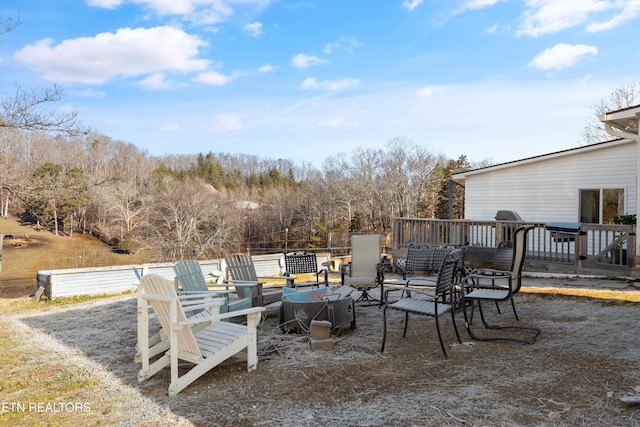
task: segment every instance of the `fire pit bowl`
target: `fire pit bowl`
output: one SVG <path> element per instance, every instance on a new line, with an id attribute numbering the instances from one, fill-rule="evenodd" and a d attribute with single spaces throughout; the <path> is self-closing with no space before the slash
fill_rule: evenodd
<path id="1" fill-rule="evenodd" d="M 325 320 L 331 322 L 332 326 L 331 333 L 338 333 L 345 328 L 355 329 L 356 325 L 355 314 L 355 308 L 353 300 L 350 296 L 345 296 L 334 292 L 327 288 L 300 290 L 289 288 L 284 288 L 279 317 L 280 328 L 287 333 L 306 333 L 309 329 L 312 320 Z"/>

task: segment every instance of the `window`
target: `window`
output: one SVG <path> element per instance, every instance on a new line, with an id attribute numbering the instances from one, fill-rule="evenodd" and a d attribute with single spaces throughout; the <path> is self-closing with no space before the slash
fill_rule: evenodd
<path id="1" fill-rule="evenodd" d="M 613 220 L 615 216 L 624 214 L 624 189 L 584 189 L 580 191 L 580 222 L 586 223 L 607 224 L 613 224 Z"/>

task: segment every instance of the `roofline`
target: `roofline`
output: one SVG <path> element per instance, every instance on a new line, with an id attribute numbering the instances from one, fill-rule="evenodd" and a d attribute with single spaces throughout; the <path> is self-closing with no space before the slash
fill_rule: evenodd
<path id="1" fill-rule="evenodd" d="M 635 105 L 608 112 L 598 115 L 598 118 L 602 121 L 604 120 L 599 118 L 602 117 L 621 115 L 620 113 L 626 113 L 632 110 L 637 109 L 639 111 L 634 113 L 640 113 L 640 103 L 639 105 Z M 624 114 L 625 118 L 628 115 Z"/>
<path id="2" fill-rule="evenodd" d="M 545 154 L 507 162 L 466 171 L 453 174 L 451 179 L 458 180 L 464 180 L 469 176 L 523 165 L 579 153 L 595 151 L 603 148 L 607 148 L 636 142 L 632 139 L 618 138 L 617 139 L 596 143 Z"/>

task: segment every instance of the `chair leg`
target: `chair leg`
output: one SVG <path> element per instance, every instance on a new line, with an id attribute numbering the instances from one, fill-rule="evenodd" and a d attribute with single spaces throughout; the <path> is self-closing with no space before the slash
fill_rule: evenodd
<path id="1" fill-rule="evenodd" d="M 490 325 L 486 323 L 481 306 L 481 302 L 477 301 L 481 319 L 487 329 L 514 330 L 531 331 L 531 336 L 527 339 L 523 339 L 508 337 L 480 337 L 473 333 L 471 326 L 471 322 L 467 313 L 467 304 L 463 305 L 466 328 L 471 338 L 478 341 L 504 341 L 519 342 L 528 344 L 532 344 L 541 331 L 541 329 L 537 328 L 521 326 L 508 326 Z M 472 315 L 473 313 L 473 301 L 472 303 Z"/>
<path id="2" fill-rule="evenodd" d="M 360 296 L 356 301 L 355 299 L 355 303 L 367 301 L 367 304 L 359 304 L 362 306 L 376 306 L 374 305 L 382 306 L 383 304 L 381 298 L 380 300 L 371 296 L 367 289 L 363 289 Z"/>
<path id="3" fill-rule="evenodd" d="M 451 313 L 452 319 L 454 327 L 454 330 L 459 344 L 462 344 L 461 337 L 460 337 L 455 318 L 455 310 L 453 309 L 452 308 Z"/>
<path id="4" fill-rule="evenodd" d="M 519 321 L 520 320 L 516 310 L 515 304 L 513 299 L 511 299 L 511 304 L 514 315 L 516 319 L 517 320 Z"/>
<path id="5" fill-rule="evenodd" d="M 383 310 L 383 338 L 380 352 L 382 353 L 384 350 L 386 341 L 387 329 L 387 320 L 386 313 L 387 307 L 386 304 Z"/>
<path id="6" fill-rule="evenodd" d="M 408 327 L 409 313 L 407 312 L 405 312 L 405 317 L 403 333 L 403 338 L 405 338 Z"/>
<path id="7" fill-rule="evenodd" d="M 442 351 L 445 358 L 448 358 L 443 339 L 440 329 L 439 322 L 439 316 L 436 315 L 435 318 L 436 327 Z"/>

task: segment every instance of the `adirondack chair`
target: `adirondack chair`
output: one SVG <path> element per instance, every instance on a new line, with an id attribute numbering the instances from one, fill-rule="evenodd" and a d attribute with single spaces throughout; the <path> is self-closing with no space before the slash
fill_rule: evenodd
<path id="1" fill-rule="evenodd" d="M 234 284 L 239 298 L 247 298 L 251 300 L 253 306 L 263 306 L 282 300 L 282 290 L 272 290 L 265 293 L 264 286 L 265 282 L 258 279 L 256 270 L 252 258 L 245 254 L 233 254 L 225 257 L 226 271 L 224 277 L 226 283 Z M 282 279 L 286 280 L 286 286 L 291 287 L 295 277 L 288 276 L 275 276 L 266 278 L 274 279 Z"/>
<path id="2" fill-rule="evenodd" d="M 221 309 L 222 312 L 235 311 L 251 307 L 251 300 L 246 298 L 237 291 L 238 295 L 238 301 L 229 301 L 229 290 L 210 290 L 206 281 L 199 263 L 194 260 L 183 260 L 176 263 L 173 268 L 176 275 L 175 281 L 176 289 L 181 286 L 182 290 L 181 293 L 186 294 L 208 292 L 214 292 L 226 298 L 226 303 Z"/>
<path id="3" fill-rule="evenodd" d="M 224 303 L 224 298 L 214 298 L 211 292 L 202 293 L 195 303 L 186 295 L 178 295 L 172 282 L 154 274 L 141 277 L 139 289 L 142 308 L 139 319 L 139 329 L 145 329 L 146 333 L 142 335 L 142 368 L 138 374 L 138 381 L 142 382 L 170 365 L 171 380 L 168 390 L 169 396 L 174 396 L 207 372 L 227 359 L 236 356 L 246 359 L 248 373 L 257 368 L 257 328 L 264 308 L 256 307 L 229 313 L 219 313 L 219 309 Z M 157 316 L 164 331 L 168 332 L 169 350 L 155 361 L 151 362 L 152 357 L 148 352 L 149 346 L 145 339 L 149 334 L 149 303 Z M 193 364 L 185 374 L 179 375 L 179 359 Z M 246 317 L 246 325 L 225 320 L 234 317 Z M 201 310 L 206 314 L 188 318 L 186 313 Z"/>
<path id="4" fill-rule="evenodd" d="M 144 325 L 141 321 L 143 308 L 142 299 L 142 292 L 140 292 L 140 282 L 143 277 L 149 274 L 148 267 L 145 266 L 141 269 L 133 268 L 135 274 L 137 279 L 135 284 L 138 288 L 137 297 L 138 323 L 136 350 L 134 358 L 134 363 L 141 363 L 143 355 L 143 342 L 146 349 L 146 353 L 147 357 L 152 358 L 167 351 L 170 345 L 168 338 L 169 334 L 161 327 L 159 331 L 151 336 L 148 336 L 148 320 L 156 317 L 153 313 L 149 313 L 148 306 L 147 311 L 146 315 L 147 321 Z M 219 307 L 218 311 L 223 312 L 228 312 L 227 304 L 228 300 L 225 294 L 220 295 L 216 293 L 209 292 L 207 288 L 206 295 L 209 297 L 223 298 L 224 304 Z M 183 297 L 192 305 L 197 302 L 198 296 L 187 292 L 182 295 L 189 295 L 189 297 Z M 207 314 L 202 309 L 198 309 L 191 313 L 191 317 L 196 318 Z M 202 325 L 195 325 L 194 329 L 202 328 Z"/>

